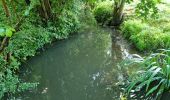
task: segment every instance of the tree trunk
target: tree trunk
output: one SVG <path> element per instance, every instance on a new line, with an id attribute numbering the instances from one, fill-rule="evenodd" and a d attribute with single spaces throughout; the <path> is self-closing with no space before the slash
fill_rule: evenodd
<path id="1" fill-rule="evenodd" d="M 10 39 L 10 37 L 5 36 L 2 41 L 0 45 L 0 54 L 2 54 L 6 46 L 7 47 L 8 46 Z M 11 16 L 7 5 L 5 1 L 6 0 L 2 0 L 2 2 L 4 9 L 5 13 L 8 19 L 10 16 Z M 15 26 L 15 30 L 18 31 L 20 26 L 21 26 L 21 21 L 22 23 L 23 19 L 22 17 Z M 10 62 L 11 53 L 9 51 L 6 56 L 5 54 L 5 59 L 9 64 Z M 13 5 L 14 7 L 13 6 L 14 10 L 16 10 L 15 7 L 15 5 Z M 14 2 L 12 1 L 11 1 L 12 3 Z M 16 14 L 16 11 L 15 12 Z M 9 20 L 10 22 L 10 19 Z"/>
<path id="2" fill-rule="evenodd" d="M 113 16 L 113 20 L 112 24 L 115 26 L 120 26 L 120 24 L 121 24 L 123 20 L 123 15 L 124 17 L 123 12 L 123 11 L 126 0 L 118 0 L 114 2 L 114 7 Z"/>
<path id="3" fill-rule="evenodd" d="M 47 13 L 47 14 L 49 17 L 50 19 L 51 15 L 51 8 L 50 1 L 48 0 L 43 0 Z"/>
<path id="4" fill-rule="evenodd" d="M 9 39 L 8 37 L 4 37 L 2 42 L 0 46 L 0 55 L 2 53 L 5 47 L 8 43 Z M 10 13 L 7 5 L 5 1 L 6 0 L 2 0 L 2 5 L 3 5 L 6 16 L 6 17 L 10 17 Z"/>
<path id="5" fill-rule="evenodd" d="M 2 0 L 2 4 L 4 8 L 6 15 L 8 18 L 10 15 L 10 13 L 7 5 L 5 1 L 6 0 Z"/>
<path id="6" fill-rule="evenodd" d="M 50 1 L 48 0 L 40 0 L 42 10 L 40 11 L 43 11 L 43 14 L 39 14 L 42 15 L 43 19 L 44 17 L 47 22 L 51 17 L 52 15 L 52 9 L 51 8 Z"/>

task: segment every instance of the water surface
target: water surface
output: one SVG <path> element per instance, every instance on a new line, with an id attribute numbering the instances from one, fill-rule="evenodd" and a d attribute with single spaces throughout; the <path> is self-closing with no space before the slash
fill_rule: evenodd
<path id="1" fill-rule="evenodd" d="M 51 45 L 43 52 L 27 61 L 23 66 L 24 68 L 28 68 L 27 71 L 31 73 L 22 74 L 22 78 L 26 81 L 33 82 L 39 82 L 37 89 L 32 91 L 28 91 L 22 94 L 19 98 L 23 100 L 119 100 L 120 92 L 119 87 L 114 87 L 114 85 L 120 83 L 118 82 L 123 81 L 123 74 L 125 74 L 119 64 L 122 60 L 129 56 L 129 49 L 131 53 L 132 51 L 128 47 L 126 41 L 119 36 L 118 32 L 117 34 L 112 31 L 108 29 L 100 29 L 95 31 L 89 30 L 84 31 L 86 32 L 81 32 L 75 35 L 72 35 L 69 39 L 56 42 Z M 24 73 L 26 72 L 24 69 Z M 115 35 L 110 35 L 113 34 Z"/>

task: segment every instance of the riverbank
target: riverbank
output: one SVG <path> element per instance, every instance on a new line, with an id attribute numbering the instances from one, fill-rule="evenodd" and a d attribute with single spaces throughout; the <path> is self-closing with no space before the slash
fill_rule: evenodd
<path id="1" fill-rule="evenodd" d="M 169 48 L 170 46 L 170 37 L 169 33 L 170 27 L 169 23 L 170 23 L 169 17 L 170 15 L 169 2 L 162 0 L 161 3 L 157 4 L 158 9 L 156 8 L 150 9 L 147 8 L 147 11 L 144 13 L 148 13 L 148 16 L 144 14 L 137 13 L 137 10 L 140 10 L 136 7 L 141 5 L 137 3 L 141 2 L 138 0 L 134 1 L 136 2 L 131 2 L 130 4 L 126 4 L 125 6 L 124 13 L 124 21 L 121 26 L 120 29 L 125 38 L 129 40 L 134 45 L 136 49 L 142 52 L 146 52 L 155 51 L 158 49 L 165 48 Z M 106 26 L 110 25 L 113 19 L 113 1 L 105 1 L 97 3 L 93 10 L 94 15 L 98 23 L 102 25 Z M 154 9 L 156 9 L 155 12 L 157 12 L 158 13 L 152 14 L 155 11 L 151 11 Z M 145 19 L 144 17 L 145 15 Z"/>
<path id="2" fill-rule="evenodd" d="M 4 97 L 5 99 L 13 97 L 13 94 L 29 89 L 29 90 L 37 86 L 37 83 L 26 82 L 22 82 L 20 78 L 18 76 L 20 66 L 21 68 L 21 63 L 26 61 L 28 57 L 30 57 L 35 56 L 40 49 L 43 49 L 44 45 L 47 45 L 54 41 L 63 39 L 67 39 L 70 35 L 71 34 L 76 33 L 81 27 L 80 18 L 78 16 L 85 13 L 81 13 L 85 10 L 79 6 L 76 6 L 83 2 L 78 2 L 75 0 L 77 2 L 70 3 L 70 7 L 73 9 L 69 9 L 69 7 L 64 8 L 60 14 L 60 15 L 57 20 L 48 21 L 47 23 L 44 23 L 41 17 L 36 15 L 36 7 L 32 9 L 31 10 L 29 14 L 30 15 L 25 18 L 24 17 L 24 21 L 19 28 L 19 32 L 18 30 L 11 38 L 8 45 L 4 50 L 3 54 L 1 54 L 0 59 L 0 98 Z M 1 8 L 0 11 L 3 12 L 2 17 L 0 17 L 0 22 L 1 20 L 0 26 L 4 26 L 6 25 L 6 21 L 5 14 Z M 4 59 L 9 52 L 11 54 L 9 63 Z M 15 23 L 16 19 L 11 22 Z M 0 40 L 4 39 L 0 36 Z"/>
<path id="3" fill-rule="evenodd" d="M 121 27 L 122 32 L 127 39 L 133 43 L 138 50 L 143 52 L 150 51 L 154 51 L 158 49 L 165 48 L 169 48 L 170 46 L 170 37 L 169 33 L 170 27 L 169 23 L 170 23 L 169 17 L 170 15 L 169 3 L 163 3 L 158 5 L 159 12 L 156 18 L 148 18 L 145 21 L 140 18 L 138 18 L 134 17 L 134 13 L 131 12 L 134 12 L 132 7 L 128 9 L 131 9 L 129 10 L 127 9 L 128 12 L 127 13 L 129 17 L 127 18 Z"/>

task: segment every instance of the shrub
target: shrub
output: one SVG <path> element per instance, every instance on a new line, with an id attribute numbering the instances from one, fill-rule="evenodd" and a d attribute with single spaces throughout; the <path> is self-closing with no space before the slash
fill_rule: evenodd
<path id="1" fill-rule="evenodd" d="M 109 1 L 104 1 L 106 2 L 101 2 L 97 4 L 93 11 L 93 13 L 95 17 L 95 19 L 98 21 L 96 22 L 103 24 L 101 25 L 106 24 L 110 21 L 111 21 L 113 12 L 113 2 Z"/>
<path id="2" fill-rule="evenodd" d="M 44 44 L 49 43 L 51 40 L 51 35 L 53 35 L 44 28 L 39 26 L 40 27 L 36 27 L 33 25 L 27 25 L 27 30 L 25 27 L 25 29 L 18 32 L 13 36 L 11 40 L 7 49 L 18 59 L 26 59 L 26 57 L 30 56 L 34 56 L 36 52 L 37 49 L 42 48 Z"/>
<path id="3" fill-rule="evenodd" d="M 160 96 L 161 96 L 163 92 L 168 91 L 170 88 L 170 80 L 169 82 L 170 74 L 170 50 L 160 50 L 163 52 L 152 54 L 148 57 L 142 62 L 142 65 L 144 65 L 143 70 L 139 71 L 135 74 L 130 82 L 127 87 L 126 91 L 128 94 L 132 91 L 130 90 L 139 91 L 145 90 L 146 94 L 145 93 L 146 98 L 148 96 L 155 95 L 153 96 L 157 98 L 156 99 Z"/>
<path id="4" fill-rule="evenodd" d="M 37 86 L 37 83 L 24 83 L 20 82 L 20 81 L 17 75 L 15 75 L 15 72 L 18 68 L 20 64 L 14 57 L 11 57 L 11 61 L 10 66 L 9 64 L 6 68 L 6 61 L 2 58 L 4 57 L 0 56 L 0 65 L 1 63 L 0 70 L 1 70 L 0 75 L 0 98 L 4 97 L 4 95 L 8 96 L 9 99 L 9 96 L 12 96 L 12 94 L 26 90 L 34 88 Z"/>
<path id="5" fill-rule="evenodd" d="M 64 8 L 59 8 L 62 12 L 58 11 L 61 13 L 58 16 L 57 20 L 53 20 L 53 21 L 48 23 L 48 27 L 47 28 L 49 32 L 51 32 L 56 39 L 60 39 L 67 38 L 70 33 L 74 33 L 77 32 L 80 27 L 80 22 L 79 18 L 80 20 L 79 16 L 81 11 L 81 5 L 80 7 L 81 1 L 77 0 L 72 0 L 71 2 L 73 3 L 68 3 L 67 6 L 63 9 Z M 55 8 L 56 11 L 58 8 Z M 57 1 L 56 1 L 54 2 L 59 2 Z"/>
<path id="6" fill-rule="evenodd" d="M 58 36 L 64 38 L 68 36 L 70 32 L 71 33 L 76 32 L 79 28 L 79 23 L 80 25 L 79 20 L 76 14 L 77 13 L 72 12 L 74 11 L 65 10 L 61 13 L 63 14 L 59 17 L 57 24 L 59 24 L 55 26 L 57 26 L 57 31 L 56 31 Z"/>
<path id="7" fill-rule="evenodd" d="M 78 15 L 80 12 L 78 7 L 73 4 L 69 3 L 71 4 L 64 8 L 56 20 L 52 20 L 55 22 L 52 22 L 48 21 L 47 23 L 43 23 L 40 17 L 37 16 L 37 12 L 35 9 L 32 14 L 31 12 L 29 17 L 24 18 L 24 20 L 21 26 L 17 32 L 11 37 L 9 42 L 8 47 L 6 47 L 3 53 L 5 55 L 5 53 L 9 52 L 13 55 L 10 57 L 10 61 L 11 60 L 9 64 L 4 60 L 4 56 L 0 56 L 0 98 L 1 100 L 3 96 L 8 97 L 4 99 L 10 99 L 13 94 L 29 89 L 31 89 L 37 85 L 37 83 L 35 83 L 21 82 L 21 81 L 18 76 L 17 70 L 19 70 L 20 64 L 24 59 L 25 61 L 27 57 L 33 56 L 35 55 L 37 50 L 41 48 L 46 44 L 51 42 L 54 38 L 58 39 L 62 39 L 67 37 L 70 33 L 76 32 L 79 28 L 79 20 Z M 2 25 L 5 25 L 6 19 L 7 18 L 2 16 L 0 19 Z M 79 0 L 75 0 L 76 4 L 77 2 Z M 2 10 L 0 7 L 0 11 Z M 4 13 L 3 14 L 5 17 Z M 1 41 L 1 36 L 0 39 Z"/>

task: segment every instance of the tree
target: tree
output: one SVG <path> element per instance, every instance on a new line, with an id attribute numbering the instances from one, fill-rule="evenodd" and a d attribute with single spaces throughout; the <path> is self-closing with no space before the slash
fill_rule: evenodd
<path id="1" fill-rule="evenodd" d="M 39 0 L 41 5 L 42 10 L 44 17 L 46 20 L 46 21 L 50 19 L 52 15 L 52 11 L 51 7 L 50 2 L 49 0 Z"/>
<path id="2" fill-rule="evenodd" d="M 156 4 L 160 1 L 158 0 L 139 0 L 141 1 L 137 4 L 136 9 L 135 8 L 137 14 L 142 17 L 146 20 L 148 16 L 155 17 L 155 16 L 158 11 L 157 6 L 156 8 Z M 136 2 L 136 0 L 114 0 L 114 7 L 113 16 L 113 20 L 112 24 L 115 26 L 119 26 L 123 21 L 124 16 L 123 11 L 125 4 L 126 3 Z"/>
<path id="3" fill-rule="evenodd" d="M 137 15 L 143 17 L 144 21 L 145 20 L 149 17 L 147 16 L 155 17 L 155 16 L 158 11 L 157 6 L 156 8 L 156 4 L 160 2 L 160 0 L 112 0 L 114 1 L 113 12 L 113 20 L 111 21 L 111 25 L 115 26 L 119 26 L 123 21 L 124 16 L 124 12 L 123 11 L 126 3 L 130 3 L 139 1 L 136 7 L 135 6 L 135 10 L 137 14 Z M 107 0 L 84 0 L 88 3 L 90 4 L 88 5 L 92 5 L 96 3 L 94 2 L 105 1 Z"/>
<path id="4" fill-rule="evenodd" d="M 123 19 L 123 15 L 124 17 L 123 12 L 123 11 L 126 0 L 114 0 L 114 7 L 113 16 L 113 20 L 112 24 L 115 26 L 118 26 L 122 23 Z"/>

